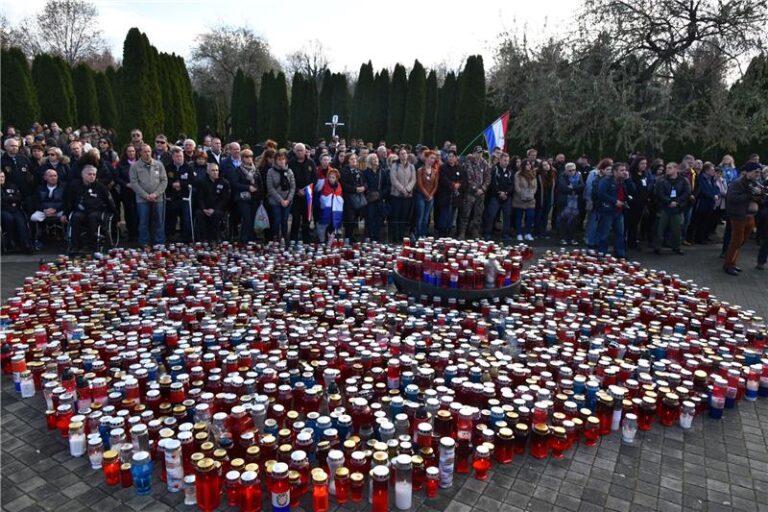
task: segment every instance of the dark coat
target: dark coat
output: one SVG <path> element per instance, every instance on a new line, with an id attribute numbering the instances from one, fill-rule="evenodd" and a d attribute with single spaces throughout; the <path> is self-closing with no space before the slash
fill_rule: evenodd
<path id="1" fill-rule="evenodd" d="M 719 195 L 719 190 L 713 178 L 702 175 L 697 179 L 694 193 L 696 200 L 695 207 L 697 211 L 704 212 L 711 212 L 715 210 L 716 206 L 715 197 Z"/>
<path id="2" fill-rule="evenodd" d="M 688 203 L 688 199 L 691 194 L 691 189 L 689 181 L 680 174 L 673 181 L 665 176 L 657 181 L 654 187 L 654 197 L 659 210 L 663 210 L 670 214 L 678 214 L 683 212 Z M 674 208 L 669 205 L 673 202 L 678 203 Z"/>
<path id="3" fill-rule="evenodd" d="M 18 153 L 15 158 L 12 158 L 5 152 L 0 159 L 0 166 L 6 175 L 6 183 L 13 183 L 19 190 L 24 198 L 32 193 L 38 184 L 38 180 L 32 168 L 30 160 L 22 154 Z"/>
<path id="4" fill-rule="evenodd" d="M 460 202 L 464 194 L 468 189 L 468 179 L 466 171 L 462 165 L 458 163 L 452 167 L 447 164 L 440 165 L 438 188 L 435 198 L 437 204 L 444 205 L 450 202 Z M 453 184 L 457 182 L 461 184 L 458 190 L 458 195 L 454 195 Z"/>
<path id="5" fill-rule="evenodd" d="M 619 181 L 613 176 L 605 176 L 598 184 L 598 205 L 600 213 L 615 213 L 617 210 L 616 201 L 617 203 L 620 188 L 624 189 L 624 203 L 627 204 L 630 200 L 629 196 L 633 195 L 634 189 L 634 183 L 630 179 Z"/>
<path id="6" fill-rule="evenodd" d="M 115 212 L 115 206 L 111 195 L 106 187 L 101 183 L 98 180 L 88 186 L 81 180 L 67 184 L 64 206 L 64 214 L 67 215 L 74 211 L 82 211 L 87 213 L 99 211 Z"/>
<path id="7" fill-rule="evenodd" d="M 47 184 L 40 185 L 36 191 L 34 199 L 35 200 L 34 209 L 40 211 L 51 208 L 55 209 L 58 212 L 64 210 L 64 206 L 66 195 L 66 186 L 61 182 L 59 182 L 54 190 L 53 189 L 52 197 L 49 197 L 49 192 Z"/>
<path id="8" fill-rule="evenodd" d="M 228 206 L 230 199 L 230 186 L 228 181 L 223 178 L 213 181 L 208 177 L 199 183 L 196 192 L 197 195 L 196 208 L 201 210 L 206 209 L 213 209 L 222 212 L 228 210 Z"/>
<path id="9" fill-rule="evenodd" d="M 585 185 L 580 174 L 578 172 L 573 175 L 578 177 L 578 184 L 571 186 L 570 178 L 565 172 L 558 177 L 556 192 L 556 203 L 559 211 L 560 210 L 564 209 L 567 203 L 568 196 L 574 195 L 580 197 L 584 189 Z"/>
<path id="10" fill-rule="evenodd" d="M 515 172 L 511 166 L 509 166 L 504 170 L 498 163 L 491 169 L 491 180 L 488 192 L 488 197 L 494 197 L 499 201 L 498 192 L 507 192 L 507 200 L 511 200 L 514 190 L 514 178 Z"/>

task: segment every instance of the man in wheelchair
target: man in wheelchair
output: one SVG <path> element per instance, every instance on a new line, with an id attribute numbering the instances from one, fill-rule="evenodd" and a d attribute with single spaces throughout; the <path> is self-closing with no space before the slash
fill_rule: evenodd
<path id="1" fill-rule="evenodd" d="M 53 224 L 63 225 L 61 218 L 64 214 L 65 195 L 66 189 L 65 185 L 59 181 L 59 175 L 56 169 L 52 168 L 48 168 L 43 175 L 43 184 L 38 187 L 32 199 L 34 212 L 30 218 L 34 227 L 35 239 L 37 245 L 45 228 Z"/>
<path id="2" fill-rule="evenodd" d="M 97 242 L 96 238 L 99 228 L 107 217 L 115 213 L 115 207 L 110 193 L 105 185 L 96 181 L 97 169 L 91 165 L 86 165 L 81 172 L 81 179 L 71 182 L 67 189 L 64 210 L 61 220 L 69 223 L 71 244 L 70 252 L 75 253 L 80 251 L 89 246 L 95 248 Z"/>

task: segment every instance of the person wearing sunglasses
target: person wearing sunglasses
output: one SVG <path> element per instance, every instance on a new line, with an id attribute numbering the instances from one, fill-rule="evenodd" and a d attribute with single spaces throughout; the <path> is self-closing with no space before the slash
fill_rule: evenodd
<path id="1" fill-rule="evenodd" d="M 166 136 L 162 134 L 155 137 L 155 144 L 153 152 L 153 158 L 161 162 L 165 168 L 171 165 L 173 160 L 168 143 Z"/>

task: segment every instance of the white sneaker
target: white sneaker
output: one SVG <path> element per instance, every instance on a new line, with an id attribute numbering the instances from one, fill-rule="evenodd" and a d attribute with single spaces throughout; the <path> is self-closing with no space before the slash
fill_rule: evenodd
<path id="1" fill-rule="evenodd" d="M 525 238 L 526 241 L 533 241 L 534 239 L 534 237 L 530 234 L 526 234 L 524 238 Z"/>
<path id="2" fill-rule="evenodd" d="M 517 241 L 522 241 L 524 240 L 523 235 L 519 234 L 518 234 L 516 238 L 517 238 Z"/>

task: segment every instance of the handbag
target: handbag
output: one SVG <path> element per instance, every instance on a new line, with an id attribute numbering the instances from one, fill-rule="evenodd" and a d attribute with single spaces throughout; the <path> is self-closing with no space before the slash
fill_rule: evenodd
<path id="1" fill-rule="evenodd" d="M 270 224 L 269 217 L 266 210 L 263 204 L 259 206 L 254 219 L 254 231 L 259 232 L 266 230 L 270 228 Z"/>
<path id="2" fill-rule="evenodd" d="M 378 182 L 378 186 L 376 191 L 366 192 L 366 199 L 367 203 L 372 203 L 378 201 L 380 198 L 380 194 L 382 175 L 383 171 L 381 169 L 378 171 L 379 177 Z"/>
<path id="3" fill-rule="evenodd" d="M 361 193 L 353 193 L 350 197 L 350 201 L 351 205 L 354 210 L 359 210 L 367 206 L 367 200 L 365 194 Z"/>

